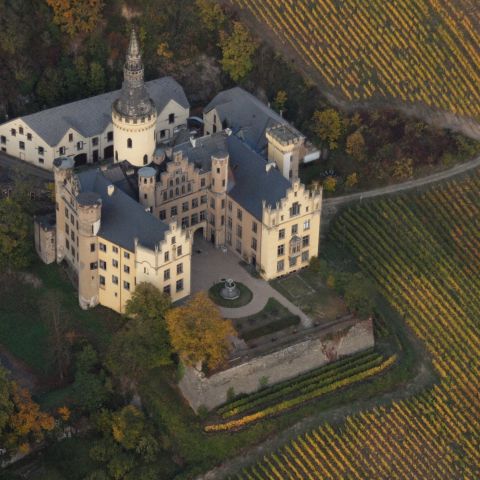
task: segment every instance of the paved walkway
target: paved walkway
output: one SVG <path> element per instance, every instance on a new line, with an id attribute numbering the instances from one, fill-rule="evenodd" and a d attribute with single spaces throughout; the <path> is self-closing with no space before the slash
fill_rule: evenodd
<path id="1" fill-rule="evenodd" d="M 231 278 L 246 285 L 253 292 L 253 297 L 250 303 L 242 307 L 236 308 L 220 308 L 222 315 L 227 318 L 241 318 L 255 314 L 262 310 L 270 297 L 274 298 L 292 313 L 300 317 L 302 325 L 306 328 L 312 327 L 313 323 L 309 317 L 295 305 L 273 288 L 264 280 L 252 277 L 239 263 L 240 259 L 234 253 L 215 248 L 210 242 L 197 235 L 193 247 L 191 275 L 192 281 L 191 289 L 192 293 L 208 289 L 214 284 L 225 278 Z"/>

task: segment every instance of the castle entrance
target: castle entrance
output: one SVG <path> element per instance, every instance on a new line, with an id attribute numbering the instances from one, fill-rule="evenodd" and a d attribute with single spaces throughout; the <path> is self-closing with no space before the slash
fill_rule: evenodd
<path id="1" fill-rule="evenodd" d="M 105 159 L 109 159 L 113 158 L 113 145 L 111 145 L 104 148 L 104 153 L 103 158 Z"/>
<path id="2" fill-rule="evenodd" d="M 77 167 L 83 165 L 85 165 L 87 162 L 87 155 L 86 153 L 82 153 L 75 156 L 74 155 L 75 166 Z"/>

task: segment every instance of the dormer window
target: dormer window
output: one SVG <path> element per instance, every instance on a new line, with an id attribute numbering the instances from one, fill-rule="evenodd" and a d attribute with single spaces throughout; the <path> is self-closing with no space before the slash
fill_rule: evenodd
<path id="1" fill-rule="evenodd" d="M 294 202 L 291 207 L 290 210 L 290 217 L 292 217 L 300 214 L 300 205 L 298 202 Z"/>

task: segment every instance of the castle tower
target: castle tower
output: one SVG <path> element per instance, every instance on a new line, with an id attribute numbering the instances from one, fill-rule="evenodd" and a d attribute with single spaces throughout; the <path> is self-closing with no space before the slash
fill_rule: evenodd
<path id="1" fill-rule="evenodd" d="M 139 200 L 140 203 L 147 208 L 151 208 L 155 207 L 155 199 L 156 177 L 156 172 L 155 168 L 148 166 L 139 169 L 138 174 Z"/>
<path id="2" fill-rule="evenodd" d="M 288 124 L 279 124 L 268 129 L 266 133 L 266 137 L 268 141 L 268 161 L 275 162 L 278 168 L 284 177 L 292 181 L 298 178 L 298 172 L 300 159 L 304 150 L 305 137 L 303 135 Z"/>
<path id="3" fill-rule="evenodd" d="M 155 131 L 157 113 L 154 103 L 148 95 L 144 82 L 144 68 L 135 29 L 132 29 L 129 45 L 124 66 L 124 79 L 120 96 L 112 105 L 112 119 L 114 135 L 114 154 L 115 162 L 126 160 L 133 166 L 140 167 L 151 163 L 156 146 Z"/>
<path id="4" fill-rule="evenodd" d="M 64 259 L 66 246 L 66 232 L 65 225 L 68 220 L 68 215 L 66 211 L 64 196 L 64 186 L 73 174 L 74 166 L 74 160 L 71 158 L 56 158 L 53 163 L 54 167 L 54 171 L 55 193 L 57 214 L 56 215 L 56 260 L 58 264 Z"/>
<path id="5" fill-rule="evenodd" d="M 97 235 L 100 228 L 102 202 L 100 197 L 97 193 L 91 192 L 83 192 L 77 195 L 77 210 L 79 227 L 78 228 L 78 249 L 80 261 L 78 267 L 78 285 L 79 303 L 82 309 L 87 309 L 93 307 L 99 303 L 98 294 L 99 287 L 98 270 L 98 248 Z"/>
<path id="6" fill-rule="evenodd" d="M 228 178 L 228 172 L 229 158 L 227 152 L 217 152 L 217 154 L 211 157 L 211 188 L 210 215 L 214 217 L 214 223 L 210 222 L 210 239 L 217 245 L 224 245 L 226 241 L 225 236 L 225 213 L 226 197 Z M 214 208 L 211 207 L 213 203 Z"/>

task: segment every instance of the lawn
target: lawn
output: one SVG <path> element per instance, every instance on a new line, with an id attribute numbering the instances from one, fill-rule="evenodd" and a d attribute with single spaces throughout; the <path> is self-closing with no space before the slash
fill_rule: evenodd
<path id="1" fill-rule="evenodd" d="M 345 305 L 341 298 L 335 292 L 324 285 L 321 280 L 319 275 L 308 268 L 289 276 L 271 281 L 271 285 L 283 295 L 296 305 L 316 322 L 321 323 L 328 323 L 347 314 L 348 313 Z"/>
<path id="2" fill-rule="evenodd" d="M 29 273 L 36 281 L 36 285 L 17 278 L 10 278 L 0 283 L 0 343 L 14 355 L 27 364 L 34 372 L 44 377 L 51 375 L 52 371 L 48 353 L 49 347 L 49 331 L 42 315 L 42 299 L 48 291 L 54 291 L 58 292 L 69 329 L 75 336 L 88 338 L 100 351 L 104 350 L 108 344 L 113 332 L 120 327 L 123 322 L 122 317 L 114 312 L 101 307 L 85 311 L 79 307 L 77 293 L 68 278 L 62 267 L 55 264 L 45 265 L 37 259 L 29 269 Z"/>

